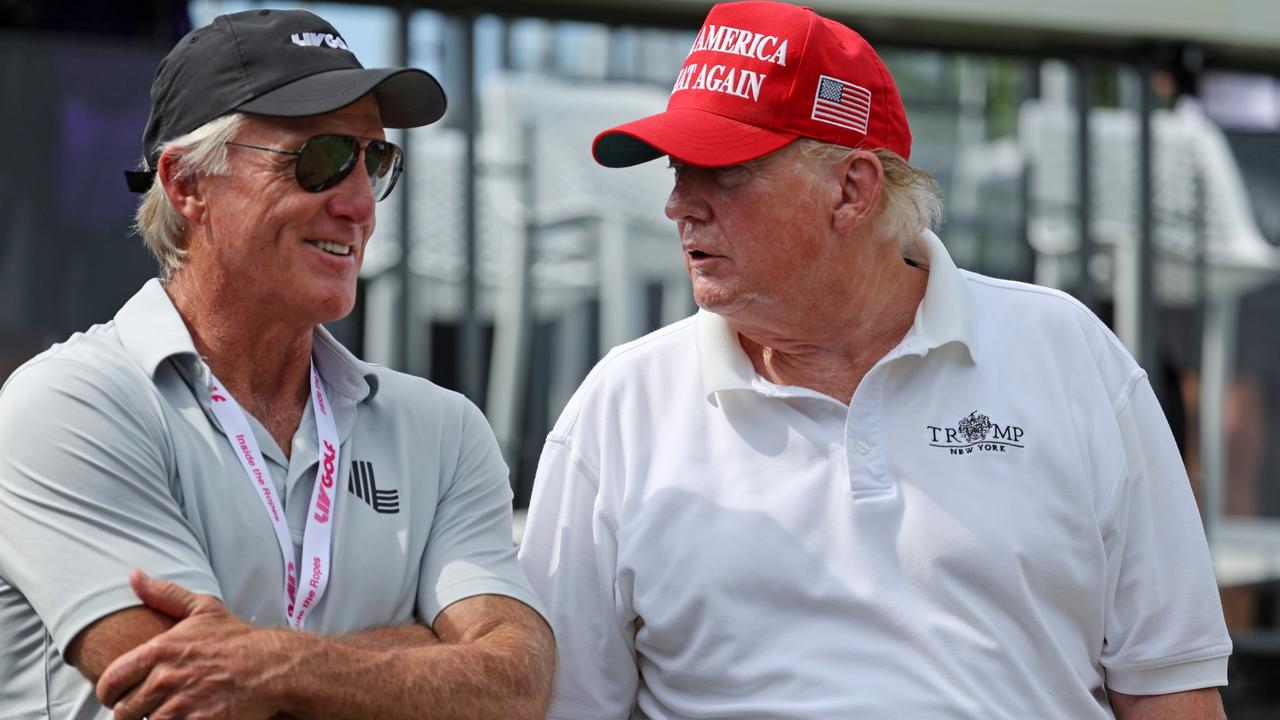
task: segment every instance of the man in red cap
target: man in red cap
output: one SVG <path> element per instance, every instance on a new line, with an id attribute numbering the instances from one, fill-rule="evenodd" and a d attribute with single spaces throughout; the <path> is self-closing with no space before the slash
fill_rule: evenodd
<path id="1" fill-rule="evenodd" d="M 604 131 L 593 145 L 597 161 L 618 168 L 667 155 L 676 175 L 665 212 L 675 221 L 698 306 L 698 315 L 612 351 L 592 372 L 548 435 L 519 558 L 552 618 L 561 660 L 551 716 L 587 720 L 611 718 L 1219 718 L 1230 649 L 1202 528 L 1177 449 L 1144 373 L 1099 319 L 1064 293 L 959 271 L 933 232 L 942 210 L 932 179 L 909 164 L 911 137 L 901 101 L 886 67 L 860 35 L 807 9 L 768 1 L 715 5 L 679 73 L 666 112 Z"/>
<path id="2" fill-rule="evenodd" d="M 144 168 L 126 174 L 131 189 L 144 193 L 137 215 L 139 230 L 162 268 L 108 323 L 77 334 L 15 371 L 0 393 L 0 718 L 85 720 L 159 718 L 541 718 L 550 697 L 554 642 L 511 544 L 511 488 L 496 442 L 479 410 L 463 397 L 416 378 L 359 361 L 322 327 L 352 311 L 363 253 L 374 228 L 376 202 L 391 192 L 403 166 L 400 149 L 386 139 L 385 128 L 421 127 L 442 117 L 446 100 L 437 80 L 419 69 L 364 69 L 336 29 L 308 11 L 259 9 L 222 16 L 186 35 L 161 63 L 152 87 L 152 110 L 143 138 Z"/>

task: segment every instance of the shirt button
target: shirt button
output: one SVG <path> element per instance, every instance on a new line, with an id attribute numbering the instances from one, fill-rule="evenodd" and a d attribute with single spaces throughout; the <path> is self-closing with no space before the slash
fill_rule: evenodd
<path id="1" fill-rule="evenodd" d="M 866 455 L 870 450 L 870 446 L 864 441 L 860 440 L 855 443 L 854 448 L 855 452 L 860 455 Z"/>

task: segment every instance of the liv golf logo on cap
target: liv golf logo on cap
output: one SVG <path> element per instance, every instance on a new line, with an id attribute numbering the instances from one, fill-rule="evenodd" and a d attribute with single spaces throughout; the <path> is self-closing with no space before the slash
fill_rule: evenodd
<path id="1" fill-rule="evenodd" d="M 310 32 L 296 33 L 291 35 L 291 41 L 296 45 L 304 47 L 320 47 L 324 46 L 337 49 L 345 50 L 349 50 L 348 46 L 340 36 L 328 33 Z"/>

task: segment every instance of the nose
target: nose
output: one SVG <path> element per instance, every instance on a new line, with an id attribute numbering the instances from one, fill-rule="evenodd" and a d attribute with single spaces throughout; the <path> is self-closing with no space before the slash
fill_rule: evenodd
<path id="1" fill-rule="evenodd" d="M 706 176 L 705 169 L 688 166 L 681 166 L 676 171 L 674 185 L 663 210 L 668 218 L 678 223 L 685 222 L 705 222 L 710 219 L 710 207 L 705 200 Z"/>
<path id="2" fill-rule="evenodd" d="M 335 217 L 342 218 L 359 225 L 370 223 L 374 216 L 376 201 L 373 195 L 371 179 L 366 168 L 364 154 L 366 150 L 362 148 L 350 173 L 334 188 L 327 204 L 328 212 Z"/>

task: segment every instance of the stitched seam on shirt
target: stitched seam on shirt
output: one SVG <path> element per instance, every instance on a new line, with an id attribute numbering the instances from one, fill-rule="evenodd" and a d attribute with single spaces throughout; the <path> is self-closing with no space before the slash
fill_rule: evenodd
<path id="1" fill-rule="evenodd" d="M 0 389 L 0 393 L 19 372 L 37 364 L 54 364 L 73 367 L 97 379 L 97 383 L 104 388 L 111 388 L 112 392 L 104 393 L 112 396 L 116 402 L 133 410 L 136 421 L 148 434 L 149 438 L 161 440 L 158 452 L 160 461 L 166 474 L 166 481 L 171 480 L 177 453 L 164 411 L 149 404 L 146 399 L 154 399 L 161 394 L 152 377 L 148 376 L 147 388 L 152 392 L 143 392 L 125 387 L 112 375 L 81 359 L 55 356 L 32 361 L 15 371 Z M 67 392 L 66 387 L 58 386 L 57 392 Z M 131 361 L 133 367 L 139 366 Z"/>
<path id="2" fill-rule="evenodd" d="M 125 388 L 114 378 L 109 374 L 103 372 L 93 365 L 80 359 L 54 357 L 41 360 L 36 364 L 60 364 L 74 367 L 87 373 L 97 379 L 101 385 L 110 385 L 118 395 L 118 400 L 123 400 L 129 405 L 140 410 L 146 410 L 145 404 L 136 402 L 135 398 L 138 394 L 136 390 L 132 391 Z M 26 370 L 33 366 L 29 365 L 19 369 Z M 17 376 L 17 370 L 11 378 Z M 65 392 L 65 388 L 58 389 Z"/>
<path id="3" fill-rule="evenodd" d="M 1121 491 L 1127 484 L 1130 479 L 1129 474 L 1129 467 L 1128 448 L 1124 448 L 1125 455 L 1112 486 L 1110 495 L 1105 505 L 1104 517 L 1105 527 L 1110 527 L 1114 524 L 1116 508 L 1122 495 Z M 1128 409 L 1132 398 L 1132 394 L 1146 374 L 1142 369 L 1138 367 L 1130 376 L 1116 401 L 1113 405 L 1113 412 L 1119 425 L 1121 414 Z"/>
<path id="4" fill-rule="evenodd" d="M 8 385 L 9 381 L 31 367 L 50 361 L 61 360 L 74 363 L 79 362 L 74 359 L 63 357 L 63 353 L 84 342 L 91 337 L 96 337 L 114 326 L 116 320 L 112 319 L 106 323 L 94 326 L 83 332 L 77 332 L 63 341 L 47 348 L 19 365 L 0 386 L 0 392 Z"/>
<path id="5" fill-rule="evenodd" d="M 970 281 L 993 288 L 1047 297 L 1061 301 L 1073 308 L 1086 318 L 1098 329 L 1104 331 L 1102 335 L 1111 345 L 1129 355 L 1128 350 L 1101 320 L 1075 298 L 1060 291 L 1038 286 L 1019 284 L 1012 281 L 1001 280 L 980 275 L 969 271 L 959 271 Z"/>
<path id="6" fill-rule="evenodd" d="M 505 584 L 515 588 L 523 590 L 522 586 L 506 577 L 501 575 L 489 574 L 490 575 L 473 576 L 469 576 L 462 579 L 456 580 L 437 588 L 438 591 L 448 590 L 466 584 L 478 582 L 495 582 Z"/>
<path id="7" fill-rule="evenodd" d="M 574 450 L 569 437 L 559 433 L 549 433 L 545 442 L 560 446 L 567 452 L 570 461 L 584 476 L 591 484 L 594 490 L 598 493 L 599 489 L 599 470 L 591 465 L 586 458 Z"/>
<path id="8" fill-rule="evenodd" d="M 599 493 L 599 471 L 593 467 L 585 457 L 574 451 L 569 437 L 556 433 L 550 433 L 545 442 L 562 447 L 568 454 L 569 461 L 582 477 L 590 483 L 597 497 Z M 619 528 L 617 522 L 606 513 L 602 512 L 597 516 L 608 528 L 616 541 L 619 536 Z"/>
<path id="9" fill-rule="evenodd" d="M 1102 526 L 1105 532 L 1115 527 L 1117 506 L 1123 494 L 1122 490 L 1128 485 L 1129 478 L 1127 462 L 1121 465 L 1112 484 L 1110 495 L 1104 507 L 1104 512 L 1102 520 Z"/>
<path id="10" fill-rule="evenodd" d="M 105 610 L 99 604 L 103 596 L 115 593 L 134 595 L 127 580 L 115 582 L 94 588 L 92 594 L 83 596 L 69 604 L 53 615 L 45 626 L 46 632 L 51 635 L 52 628 L 65 626 L 71 619 L 81 619 L 83 623 L 72 636 L 73 638 L 81 634 L 95 622 L 121 610 L 141 605 L 141 601 L 109 604 Z M 87 619 L 80 617 L 89 611 L 93 616 Z"/>
<path id="11" fill-rule="evenodd" d="M 647 335 L 615 348 L 611 354 L 615 357 L 619 357 L 646 345 L 664 338 L 668 335 L 684 330 L 686 326 L 694 323 L 696 315 L 683 319 L 663 328 L 657 330 Z"/>
<path id="12" fill-rule="evenodd" d="M 691 316 L 620 346 L 615 347 L 593 367 L 581 384 L 557 425 L 562 424 L 568 429 L 573 429 L 586 405 L 579 396 L 585 396 L 604 376 L 609 366 L 627 354 L 682 330 L 694 322 L 695 316 Z"/>
<path id="13" fill-rule="evenodd" d="M 1136 368 L 1131 374 L 1113 405 L 1113 413 L 1118 417 L 1127 407 L 1131 403 L 1133 394 L 1139 383 L 1146 378 L 1146 372 L 1140 368 Z"/>
<path id="14" fill-rule="evenodd" d="M 1227 656 L 1232 650 L 1232 644 L 1215 645 L 1162 658 L 1139 664 L 1121 665 L 1108 664 L 1107 669 L 1124 672 L 1141 672 L 1162 669 L 1213 660 Z"/>

